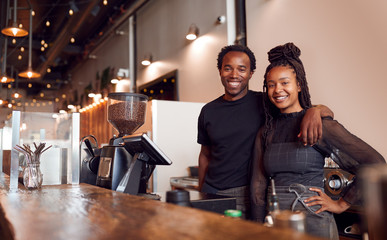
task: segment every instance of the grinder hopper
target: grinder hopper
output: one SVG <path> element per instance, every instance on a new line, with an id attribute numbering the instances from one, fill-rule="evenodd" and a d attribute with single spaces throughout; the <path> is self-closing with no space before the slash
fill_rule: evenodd
<path id="1" fill-rule="evenodd" d="M 133 93 L 121 92 L 114 93 L 110 93 L 108 96 L 108 103 L 107 107 L 108 117 L 108 121 L 119 133 L 118 137 L 122 137 L 126 135 L 130 135 L 134 132 L 140 127 L 144 124 L 145 120 L 148 97 L 145 95 Z"/>

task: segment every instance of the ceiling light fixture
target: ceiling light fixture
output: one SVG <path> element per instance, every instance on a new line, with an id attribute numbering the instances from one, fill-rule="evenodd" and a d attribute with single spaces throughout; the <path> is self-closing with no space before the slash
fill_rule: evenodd
<path id="1" fill-rule="evenodd" d="M 189 28 L 188 32 L 186 36 L 186 39 L 190 40 L 194 40 L 198 37 L 199 33 L 199 29 L 198 28 L 195 24 L 191 24 L 191 26 Z"/>
<path id="2" fill-rule="evenodd" d="M 33 71 L 32 68 L 32 15 L 33 10 L 31 8 L 30 10 L 30 26 L 29 43 L 29 51 L 28 66 L 27 70 L 23 72 L 19 73 L 20 78 L 21 77 L 28 78 L 38 78 L 42 75 L 41 74 Z"/>
<path id="3" fill-rule="evenodd" d="M 20 28 L 16 22 L 17 18 L 17 0 L 14 0 L 14 16 L 12 24 L 9 27 L 3 28 L 1 32 L 5 35 L 13 37 L 23 37 L 28 35 L 28 31 L 22 28 Z M 7 21 L 8 19 L 8 12 L 10 8 L 9 7 L 9 0 L 7 2 Z"/>
<path id="4" fill-rule="evenodd" d="M 150 66 L 148 65 L 152 64 L 152 56 L 153 55 L 149 54 L 145 56 L 141 63 L 143 66 Z"/>
<path id="5" fill-rule="evenodd" d="M 14 81 L 15 80 L 11 77 L 7 76 L 6 69 L 7 52 L 8 40 L 8 36 L 6 36 L 4 42 L 4 47 L 3 54 L 4 52 L 3 59 L 0 80 L 1 83 L 9 83 Z M 9 0 L 7 0 L 7 9 L 6 20 L 8 20 L 8 14 L 9 4 Z"/>
<path id="6" fill-rule="evenodd" d="M 129 74 L 129 69 L 119 68 L 115 77 L 116 78 L 111 79 L 111 83 L 113 84 L 117 84 L 119 81 L 123 79 L 128 78 Z"/>
<path id="7" fill-rule="evenodd" d="M 14 81 L 14 79 L 8 76 L 7 76 L 6 72 L 6 68 L 7 52 L 8 37 L 6 37 L 4 43 L 4 53 L 3 58 L 2 69 L 0 78 L 0 82 L 3 83 L 8 83 Z"/>

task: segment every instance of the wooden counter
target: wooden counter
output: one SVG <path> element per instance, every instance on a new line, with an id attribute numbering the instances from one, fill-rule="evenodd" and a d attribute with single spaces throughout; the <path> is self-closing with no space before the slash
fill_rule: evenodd
<path id="1" fill-rule="evenodd" d="M 311 240 L 315 238 L 291 231 L 267 228 L 259 224 L 239 219 L 229 219 L 218 214 L 143 198 L 113 191 L 86 184 L 72 185 L 45 186 L 40 190 L 28 191 L 21 185 L 18 190 L 9 191 L 9 177 L 0 172 L 0 239 L 47 239 L 51 240 L 62 239 L 70 240 L 101 239 L 180 239 L 239 239 Z"/>

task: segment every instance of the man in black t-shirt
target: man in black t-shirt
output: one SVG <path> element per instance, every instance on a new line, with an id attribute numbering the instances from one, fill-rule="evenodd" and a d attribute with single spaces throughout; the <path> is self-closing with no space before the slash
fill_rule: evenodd
<path id="1" fill-rule="evenodd" d="M 205 105 L 202 109 L 198 121 L 198 135 L 197 142 L 202 145 L 199 157 L 199 190 L 203 192 L 235 197 L 237 201 L 237 209 L 241 210 L 243 218 L 249 219 L 249 199 L 250 167 L 255 139 L 258 130 L 264 123 L 262 93 L 248 90 L 248 84 L 256 68 L 256 60 L 254 55 L 248 47 L 237 45 L 231 45 L 223 48 L 219 54 L 217 66 L 225 92 L 222 96 Z M 320 108 L 313 108 L 308 110 L 304 118 L 300 135 L 304 143 L 314 144 L 322 133 L 320 112 Z M 330 110 L 324 107 L 324 111 Z M 330 111 L 328 115 L 333 116 Z"/>

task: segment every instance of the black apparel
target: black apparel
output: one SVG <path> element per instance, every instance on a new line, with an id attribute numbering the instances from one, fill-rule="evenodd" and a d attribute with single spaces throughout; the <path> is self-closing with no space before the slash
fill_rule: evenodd
<path id="1" fill-rule="evenodd" d="M 202 145 L 211 147 L 211 161 L 209 162 L 208 169 L 205 179 L 205 183 L 215 188 L 220 190 L 249 185 L 250 181 L 249 177 L 250 169 L 249 167 L 251 162 L 255 136 L 258 130 L 264 122 L 263 106 L 262 99 L 262 92 L 248 91 L 247 95 L 235 101 L 225 101 L 222 96 L 208 103 L 202 109 L 198 121 L 198 135 L 197 142 Z"/>
<path id="2" fill-rule="evenodd" d="M 255 146 L 255 156 L 253 166 L 253 173 L 251 185 L 252 212 L 253 218 L 262 222 L 266 212 L 265 206 L 266 202 L 266 191 L 268 183 L 268 177 L 274 177 L 277 186 L 289 186 L 294 183 L 319 187 L 323 187 L 323 174 L 324 158 L 329 157 L 337 163 L 340 168 L 356 176 L 361 167 L 370 164 L 386 163 L 384 158 L 374 149 L 366 143 L 348 131 L 339 123 L 331 118 L 323 118 L 323 136 L 313 148 L 309 146 L 305 147 L 300 143 L 297 137 L 300 128 L 300 124 L 305 114 L 305 110 L 297 113 L 281 114 L 274 121 L 274 130 L 268 135 L 269 143 L 265 151 L 269 151 L 274 145 L 277 149 L 277 153 L 272 152 L 272 156 L 268 153 L 263 153 L 262 142 L 262 128 L 258 134 Z M 343 197 L 344 200 L 351 204 L 355 203 L 361 196 L 357 182 L 356 177 L 354 181 L 348 188 Z M 307 157 L 298 157 L 297 148 L 301 152 L 308 148 L 312 154 Z"/>

